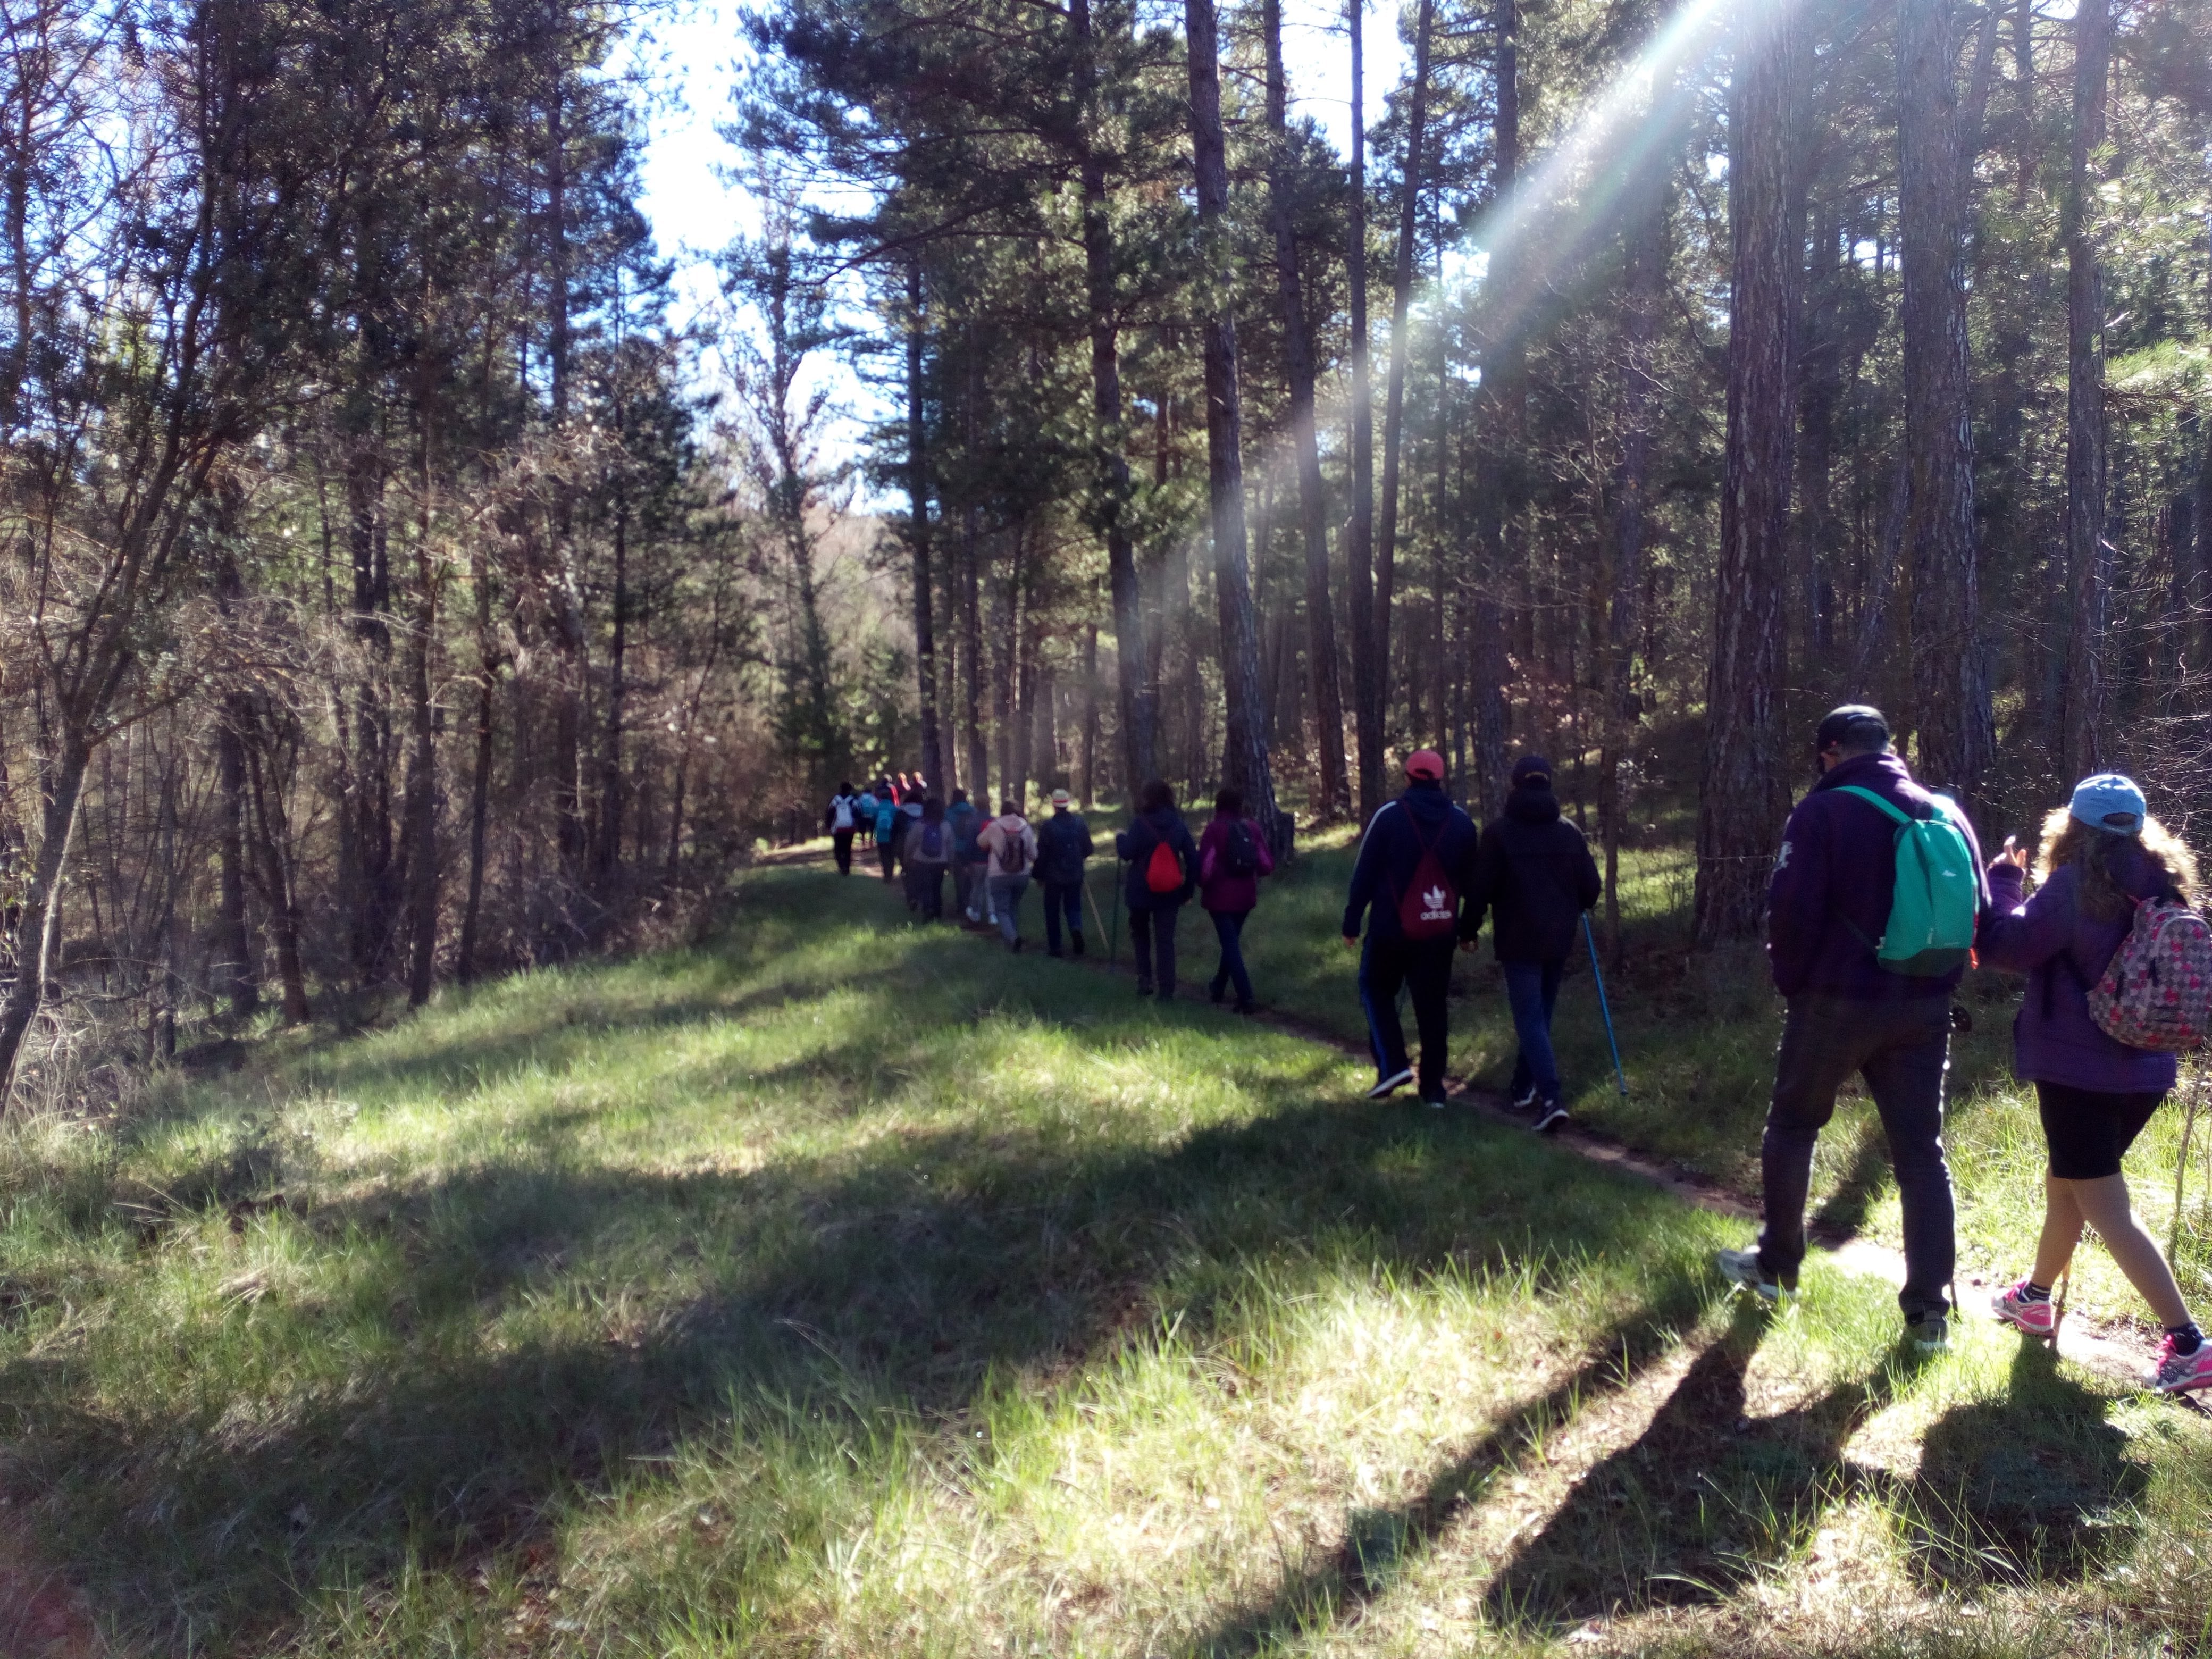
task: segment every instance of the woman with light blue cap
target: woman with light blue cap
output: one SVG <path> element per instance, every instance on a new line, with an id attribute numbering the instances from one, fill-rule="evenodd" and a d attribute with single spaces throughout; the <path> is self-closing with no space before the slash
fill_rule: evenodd
<path id="1" fill-rule="evenodd" d="M 2016 1076 L 2034 1085 L 2049 1156 L 2045 1217 L 2032 1272 L 1993 1299 L 1997 1317 L 2032 1335 L 2051 1336 L 2057 1326 L 2051 1291 L 2066 1270 L 2086 1224 L 2094 1228 L 2120 1268 L 2165 1327 L 2166 1337 L 2148 1386 L 2165 1393 L 2212 1387 L 2212 1356 L 2157 1245 L 2132 1215 L 2121 1160 L 2178 1079 L 2174 1054 L 2121 1043 L 2092 1018 L 2087 998 L 2130 934 L 2137 902 L 2149 898 L 2193 904 L 2197 873 L 2190 849 L 2150 816 L 2141 788 L 2119 774 L 2100 774 L 2078 783 L 2069 803 L 2044 820 L 2034 895 L 2023 900 L 2029 855 L 2010 838 L 1988 871 L 1993 908 L 1976 942 L 1983 964 L 2029 975 L 2027 994 L 2014 1025 Z"/>

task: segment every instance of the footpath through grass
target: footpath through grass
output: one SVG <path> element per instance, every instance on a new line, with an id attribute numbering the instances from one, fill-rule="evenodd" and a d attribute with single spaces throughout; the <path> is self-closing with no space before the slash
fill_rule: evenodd
<path id="1" fill-rule="evenodd" d="M 508 981 L 368 1037 L 306 1049 L 167 1096 L 124 1123 L 17 1125 L 0 1161 L 0 1485 L 123 1651 L 651 1654 L 1188 1654 L 1607 1651 L 2047 1654 L 2193 1649 L 2212 1628 L 2203 1516 L 2212 1464 L 2203 1425 L 1978 1328 L 1932 1365 L 1900 1360 L 1890 1287 L 1815 1266 L 1797 1312 L 1772 1323 L 1717 1297 L 1707 1257 L 1740 1230 L 1510 1128 L 1358 1096 L 1366 1068 L 1323 1048 L 1204 1008 L 1138 1002 L 1125 981 L 914 925 L 880 884 L 799 866 L 746 877 L 726 938 L 711 949 Z M 1270 921 L 1319 901 L 1304 874 L 1270 896 Z M 1293 988 L 1318 1015 L 1330 985 L 1318 965 Z M 1261 955 L 1263 994 L 1288 1001 L 1277 961 Z"/>

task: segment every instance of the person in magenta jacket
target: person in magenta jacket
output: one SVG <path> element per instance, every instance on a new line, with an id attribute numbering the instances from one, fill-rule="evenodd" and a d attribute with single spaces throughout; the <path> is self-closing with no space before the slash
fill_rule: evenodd
<path id="1" fill-rule="evenodd" d="M 2121 1164 L 2125 1152 L 2178 1079 L 2174 1054 L 2130 1047 L 2108 1035 L 2091 1017 L 2087 999 L 2130 933 L 2137 903 L 2150 898 L 2191 903 L 2197 876 L 2191 851 L 2148 813 L 2142 790 L 2126 777 L 2108 774 L 2086 778 L 2043 824 L 2036 891 L 2024 899 L 2028 856 L 2010 840 L 1988 872 L 1993 906 L 1976 935 L 1983 964 L 2028 975 L 2027 993 L 2014 1024 L 2015 1075 L 2034 1085 L 2048 1152 L 2045 1218 L 2033 1271 L 1992 1299 L 1997 1317 L 2034 1336 L 2051 1335 L 2057 1325 L 2051 1291 L 2068 1267 L 2086 1224 L 2091 1226 L 2166 1328 L 2165 1342 L 2148 1386 L 2165 1393 L 2212 1387 L 2212 1355 L 2158 1246 L 2132 1214 Z"/>
<path id="2" fill-rule="evenodd" d="M 1212 1001 L 1220 1003 L 1232 981 L 1237 992 L 1236 1012 L 1249 1014 L 1255 1006 L 1251 982 L 1241 951 L 1241 931 L 1257 901 L 1259 878 L 1273 874 L 1275 864 L 1264 832 L 1256 822 L 1244 815 L 1242 791 L 1229 787 L 1217 793 L 1214 815 L 1199 842 L 1200 903 L 1212 921 L 1220 945 L 1220 962 L 1209 987 Z"/>

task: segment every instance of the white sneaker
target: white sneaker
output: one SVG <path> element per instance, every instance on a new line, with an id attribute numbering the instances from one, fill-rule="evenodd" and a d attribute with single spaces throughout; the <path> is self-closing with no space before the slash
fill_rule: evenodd
<path id="1" fill-rule="evenodd" d="M 1716 1253 L 1716 1263 L 1723 1276 L 1740 1288 L 1750 1291 L 1761 1300 L 1771 1304 L 1778 1303 L 1785 1293 L 1784 1287 L 1777 1280 L 1767 1276 L 1759 1265 L 1757 1249 L 1723 1249 Z"/>
<path id="2" fill-rule="evenodd" d="M 1410 1066 L 1379 1081 L 1366 1092 L 1366 1099 L 1376 1100 L 1386 1098 L 1398 1089 L 1413 1081 L 1415 1078 L 1415 1072 Z"/>

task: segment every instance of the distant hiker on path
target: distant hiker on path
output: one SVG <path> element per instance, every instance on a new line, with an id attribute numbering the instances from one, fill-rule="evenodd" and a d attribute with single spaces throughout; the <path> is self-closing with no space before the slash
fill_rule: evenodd
<path id="1" fill-rule="evenodd" d="M 1417 1077 L 1408 1062 L 1396 998 L 1401 985 L 1410 991 L 1420 1044 L 1419 1091 L 1424 1103 L 1440 1108 L 1445 1103 L 1444 1077 L 1449 1038 L 1447 999 L 1454 944 L 1471 949 L 1474 937 L 1462 918 L 1461 905 L 1474 884 L 1479 836 L 1472 819 L 1443 793 L 1443 762 L 1437 750 L 1419 750 L 1407 758 L 1407 789 L 1375 813 L 1364 833 L 1340 929 L 1346 949 L 1361 950 L 1358 987 L 1378 1076 L 1367 1097 L 1383 1099 Z"/>
<path id="2" fill-rule="evenodd" d="M 2148 814 L 2142 792 L 2127 777 L 2102 774 L 2077 784 L 2069 806 L 2052 811 L 2043 823 L 2036 893 L 2022 902 L 2029 855 L 2010 840 L 1987 871 L 1993 907 L 1977 942 L 1984 964 L 2030 975 L 2014 1027 L 2015 1076 L 2034 1084 L 2048 1156 L 2045 1218 L 2032 1272 L 1993 1298 L 1997 1317 L 2034 1336 L 2052 1336 L 2057 1319 L 2051 1292 L 2068 1267 L 2085 1225 L 2091 1226 L 2165 1328 L 2165 1340 L 2147 1387 L 2169 1393 L 2212 1387 L 2212 1355 L 2157 1244 L 2132 1215 L 2122 1158 L 2178 1080 L 2175 1053 L 2130 1044 L 2112 1033 L 2113 1008 L 2100 1021 L 2090 997 L 2122 952 L 2161 922 L 2175 922 L 2203 944 L 2203 923 L 2158 914 L 2154 905 L 2193 905 L 2197 874 L 2191 850 Z M 2206 998 L 2201 963 L 2194 994 L 2183 984 L 2172 1006 L 2203 1024 Z"/>
<path id="3" fill-rule="evenodd" d="M 964 789 L 956 788 L 945 813 L 945 821 L 952 834 L 952 868 L 956 908 L 971 922 L 981 921 L 975 900 L 982 885 L 982 863 L 987 855 L 978 850 L 975 842 L 984 820 Z"/>
<path id="4" fill-rule="evenodd" d="M 831 799 L 824 819 L 824 826 L 830 832 L 836 866 L 841 876 L 851 874 L 851 852 L 854 837 L 862 821 L 864 812 L 872 812 L 872 804 L 868 798 L 854 793 L 849 781 L 843 781 Z"/>
<path id="5" fill-rule="evenodd" d="M 1907 1276 L 1899 1297 L 1911 1340 L 1923 1352 L 1945 1346 L 1955 1249 L 1954 1193 L 1942 1137 L 1951 995 L 1961 978 L 1988 895 L 1972 829 L 1956 806 L 1919 787 L 1892 750 L 1886 719 L 1868 705 L 1845 705 L 1822 719 L 1814 738 L 1821 778 L 1790 815 L 1770 883 L 1768 956 L 1772 981 L 1788 1005 L 1761 1153 L 1765 1222 L 1755 1249 L 1720 1251 L 1721 1272 L 1770 1303 L 1794 1287 L 1806 1247 L 1804 1214 L 1816 1138 L 1832 1115 L 1838 1088 L 1855 1073 L 1863 1079 L 1885 1132 L 1899 1192 Z"/>
<path id="6" fill-rule="evenodd" d="M 1503 971 L 1519 1046 L 1510 1091 L 1515 1110 L 1534 1110 L 1529 1127 L 1540 1133 L 1554 1130 L 1567 1118 L 1551 1035 L 1553 1012 L 1566 960 L 1574 949 L 1583 915 L 1599 900 L 1603 885 L 1582 830 L 1562 816 L 1547 760 L 1534 755 L 1523 757 L 1512 769 L 1510 792 L 1502 814 L 1482 830 L 1474 882 L 1467 900 L 1464 931 L 1472 937 L 1487 911 L 1492 918 L 1493 948 Z"/>
<path id="7" fill-rule="evenodd" d="M 1243 792 L 1231 787 L 1217 793 L 1214 815 L 1199 841 L 1199 888 L 1200 902 L 1213 923 L 1220 946 L 1219 964 L 1208 988 L 1212 1002 L 1222 1002 L 1231 981 L 1237 992 L 1236 1012 L 1249 1014 L 1255 1007 L 1252 985 L 1241 951 L 1241 931 L 1257 902 L 1259 878 L 1273 874 L 1276 865 L 1260 825 L 1244 815 Z"/>
<path id="8" fill-rule="evenodd" d="M 878 784 L 873 801 L 872 814 L 872 830 L 884 880 L 887 884 L 895 879 L 898 836 L 903 820 L 888 781 Z"/>
<path id="9" fill-rule="evenodd" d="M 904 856 L 906 887 L 908 905 L 926 921 L 939 921 L 943 918 L 943 879 L 951 859 L 952 835 L 945 823 L 943 805 L 932 796 L 921 802 L 921 817 L 907 830 Z"/>
<path id="10" fill-rule="evenodd" d="M 1167 1000 L 1174 997 L 1176 975 L 1175 932 L 1181 908 L 1192 893 L 1198 874 L 1198 849 L 1176 806 L 1172 787 L 1157 778 L 1142 787 L 1138 812 L 1128 830 L 1116 836 L 1117 855 L 1128 865 L 1123 895 L 1129 911 L 1139 995 L 1155 994 Z"/>
<path id="11" fill-rule="evenodd" d="M 989 899 L 1008 950 L 1018 954 L 1023 944 L 1018 929 L 1018 902 L 1030 884 L 1037 852 L 1037 836 L 1021 814 L 1018 802 L 1010 798 L 1000 802 L 1000 815 L 984 828 L 978 838 L 978 848 L 988 854 L 987 882 Z"/>
<path id="12" fill-rule="evenodd" d="M 1084 881 L 1086 861 L 1096 849 L 1085 817 L 1073 810 L 1072 797 L 1066 788 L 1055 788 L 1051 794 L 1052 815 L 1037 831 L 1036 879 L 1042 886 L 1048 954 L 1056 958 L 1062 955 L 1062 925 L 1066 926 L 1073 955 L 1084 956 Z"/>

